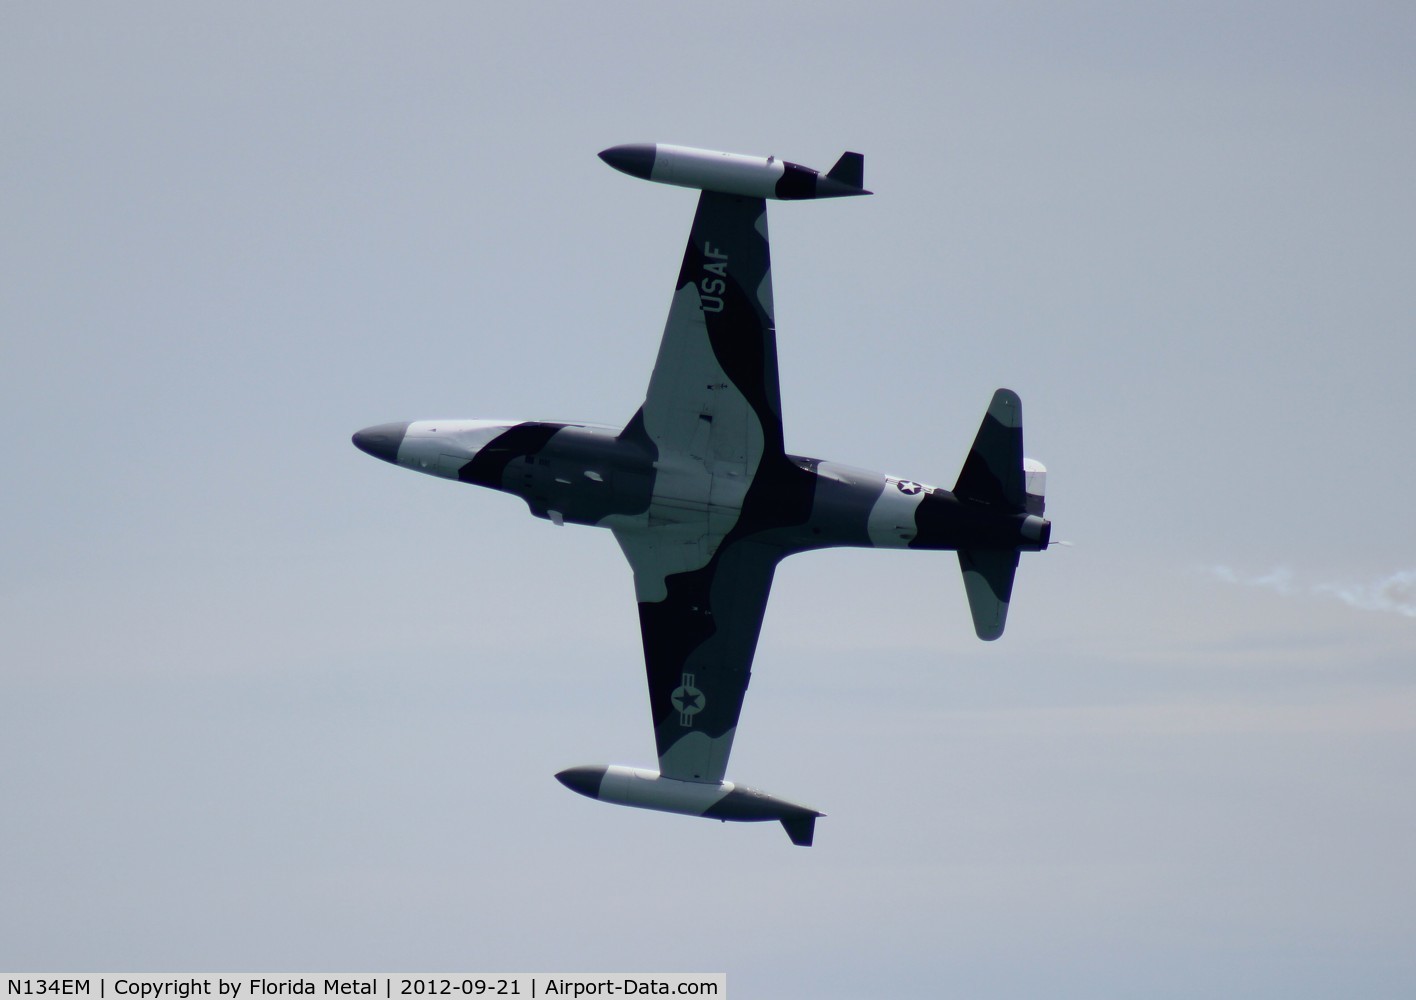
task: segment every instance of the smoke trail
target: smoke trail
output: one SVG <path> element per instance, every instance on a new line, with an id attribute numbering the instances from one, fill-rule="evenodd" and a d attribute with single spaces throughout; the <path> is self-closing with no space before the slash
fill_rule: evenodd
<path id="1" fill-rule="evenodd" d="M 1369 583 L 1354 583 L 1300 580 L 1288 567 L 1279 567 L 1265 574 L 1254 576 L 1242 575 L 1225 565 L 1213 565 L 1207 572 L 1226 583 L 1269 590 L 1284 596 L 1306 595 L 1335 598 L 1352 607 L 1364 610 L 1394 613 L 1416 619 L 1416 570 L 1403 570 Z"/>
<path id="2" fill-rule="evenodd" d="M 1416 570 L 1400 571 L 1373 583 L 1365 585 L 1346 585 L 1331 583 L 1316 584 L 1313 588 L 1315 593 L 1331 595 L 1354 607 L 1370 610 L 1394 612 L 1407 617 L 1416 617 Z"/>

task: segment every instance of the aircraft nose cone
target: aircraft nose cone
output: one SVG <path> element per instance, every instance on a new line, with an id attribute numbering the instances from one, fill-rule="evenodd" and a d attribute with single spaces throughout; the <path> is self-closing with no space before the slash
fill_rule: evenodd
<path id="1" fill-rule="evenodd" d="M 656 146 L 652 144 L 625 144 L 612 147 L 602 151 L 598 155 L 604 162 L 618 170 L 635 177 L 643 179 L 650 179 L 656 156 Z"/>
<path id="2" fill-rule="evenodd" d="M 391 463 L 396 463 L 399 449 L 403 441 L 410 422 L 404 421 L 377 425 L 360 430 L 352 436 L 352 443 L 362 451 L 372 456 Z"/>
<path id="3" fill-rule="evenodd" d="M 565 787 L 591 798 L 598 798 L 606 767 L 586 765 L 568 768 L 559 772 L 555 776 Z"/>

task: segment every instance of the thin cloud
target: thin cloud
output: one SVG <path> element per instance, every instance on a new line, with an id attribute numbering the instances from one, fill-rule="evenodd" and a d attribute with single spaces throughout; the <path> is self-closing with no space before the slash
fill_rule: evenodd
<path id="1" fill-rule="evenodd" d="M 1218 579 L 1231 584 L 1268 590 L 1284 596 L 1313 596 L 1334 598 L 1352 607 L 1364 610 L 1393 613 L 1416 619 L 1416 570 L 1402 570 L 1375 581 L 1360 583 L 1302 579 L 1289 568 L 1280 567 L 1262 575 L 1243 575 L 1224 565 L 1208 566 L 1208 573 Z"/>

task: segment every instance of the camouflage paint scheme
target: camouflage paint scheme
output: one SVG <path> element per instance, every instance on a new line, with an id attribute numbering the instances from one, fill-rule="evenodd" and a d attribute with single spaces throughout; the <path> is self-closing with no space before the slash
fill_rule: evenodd
<path id="1" fill-rule="evenodd" d="M 957 550 L 978 634 L 986 640 L 1002 635 L 1018 553 L 1046 548 L 1051 525 L 1043 519 L 1042 466 L 1023 459 L 1020 400 L 1008 389 L 997 390 L 953 491 L 784 451 L 765 200 L 706 189 L 701 193 L 645 401 L 623 428 L 560 422 L 412 421 L 369 427 L 353 437 L 360 449 L 402 467 L 519 496 L 539 518 L 611 529 L 633 570 L 660 772 L 599 765 L 569 769 L 556 776 L 570 788 L 603 800 L 724 819 L 781 821 L 795 843 L 810 844 L 817 812 L 723 780 L 775 568 L 792 553 L 837 546 Z"/>

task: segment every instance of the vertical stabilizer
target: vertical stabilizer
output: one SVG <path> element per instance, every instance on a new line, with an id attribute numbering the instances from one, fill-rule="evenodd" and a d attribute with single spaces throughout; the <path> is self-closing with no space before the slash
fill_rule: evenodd
<path id="1" fill-rule="evenodd" d="M 848 151 L 844 153 L 827 173 L 825 177 L 854 188 L 863 188 L 863 154 Z"/>
<path id="2" fill-rule="evenodd" d="M 814 827 L 817 816 L 809 813 L 804 813 L 783 817 L 780 821 L 792 842 L 795 846 L 811 846 L 814 838 Z"/>
<path id="3" fill-rule="evenodd" d="M 1045 512 L 1045 499 L 1047 470 L 1043 464 L 1033 459 L 1023 458 L 1025 493 L 1025 508 L 1027 513 L 1041 517 Z"/>

